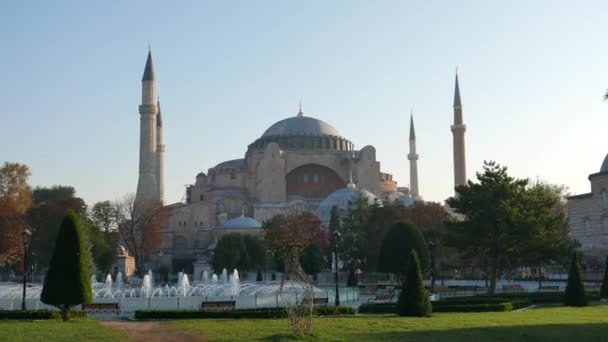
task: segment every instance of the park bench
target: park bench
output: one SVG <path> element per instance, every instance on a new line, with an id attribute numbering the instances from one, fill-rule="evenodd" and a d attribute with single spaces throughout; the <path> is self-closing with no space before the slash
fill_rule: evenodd
<path id="1" fill-rule="evenodd" d="M 369 300 L 369 302 L 389 302 L 393 300 L 394 296 L 393 294 L 377 294 L 374 298 Z"/>
<path id="2" fill-rule="evenodd" d="M 312 299 L 312 304 L 313 306 L 322 305 L 328 305 L 328 298 L 326 297 L 318 297 L 320 298 L 315 297 L 313 298 Z M 307 305 L 311 304 L 311 298 L 306 298 L 304 299 L 303 299 L 301 304 L 303 305 Z"/>
<path id="3" fill-rule="evenodd" d="M 542 286 L 539 288 L 539 292 L 559 292 L 559 286 Z"/>
<path id="4" fill-rule="evenodd" d="M 82 309 L 86 311 L 112 311 L 119 310 L 119 304 L 117 303 L 90 303 L 86 304 L 82 304 Z"/>
<path id="5" fill-rule="evenodd" d="M 449 292 L 450 290 L 448 286 L 433 286 L 433 289 L 432 287 L 431 292 L 436 293 L 445 292 Z"/>
<path id="6" fill-rule="evenodd" d="M 506 284 L 508 285 L 503 285 L 502 290 L 503 288 L 503 292 L 522 292 L 525 290 L 518 284 Z"/>
<path id="7" fill-rule="evenodd" d="M 235 309 L 236 303 L 235 301 L 205 301 L 201 303 L 200 309 L 203 310 L 230 310 Z"/>

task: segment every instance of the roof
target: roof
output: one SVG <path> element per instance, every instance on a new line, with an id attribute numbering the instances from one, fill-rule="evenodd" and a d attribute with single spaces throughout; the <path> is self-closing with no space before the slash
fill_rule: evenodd
<path id="1" fill-rule="evenodd" d="M 341 137 L 341 135 L 338 130 L 328 123 L 318 119 L 310 117 L 298 115 L 298 116 L 285 119 L 275 123 L 266 130 L 262 136 L 264 137 L 268 136 L 287 135 L 307 135 L 318 136 L 325 135 Z"/>
<path id="2" fill-rule="evenodd" d="M 608 171 L 608 154 L 607 154 L 603 161 L 602 166 L 601 164 L 600 172 L 603 172 Z"/>
<path id="3" fill-rule="evenodd" d="M 263 225 L 255 219 L 243 216 L 239 216 L 241 217 L 236 217 L 225 222 L 220 228 L 227 229 L 260 229 Z"/>
<path id="4" fill-rule="evenodd" d="M 154 70 L 151 53 L 151 49 L 149 51 L 144 72 L 142 79 L 142 83 L 144 81 L 154 81 L 155 79 L 155 75 Z"/>
<path id="5" fill-rule="evenodd" d="M 157 125 L 158 127 L 162 126 L 162 122 L 161 111 L 160 101 L 158 99 L 157 104 L 158 109 L 157 118 Z"/>
<path id="6" fill-rule="evenodd" d="M 216 168 L 219 167 L 237 167 L 242 168 L 246 167 L 246 163 L 245 159 L 232 159 L 234 160 L 225 161 L 215 166 Z"/>
<path id="7" fill-rule="evenodd" d="M 461 98 L 460 94 L 459 85 L 458 75 L 456 72 L 455 84 L 454 103 L 454 107 L 459 106 L 461 106 Z"/>
<path id="8" fill-rule="evenodd" d="M 357 188 L 353 186 L 340 189 L 332 193 L 324 200 L 321 203 L 315 212 L 322 221 L 329 221 L 331 214 L 331 210 L 333 206 L 337 206 L 340 210 L 347 210 L 350 203 L 357 199 L 358 196 L 362 196 L 366 198 L 369 204 L 372 205 L 377 197 L 372 193 L 366 190 Z"/>
<path id="9" fill-rule="evenodd" d="M 415 131 L 414 127 L 413 114 L 411 114 L 410 131 L 409 139 L 410 141 L 415 140 Z"/>

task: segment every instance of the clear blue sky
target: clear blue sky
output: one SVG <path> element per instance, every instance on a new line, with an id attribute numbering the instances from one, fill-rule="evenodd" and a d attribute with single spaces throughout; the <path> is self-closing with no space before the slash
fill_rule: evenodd
<path id="1" fill-rule="evenodd" d="M 451 131 L 454 69 L 459 68 L 467 141 L 467 162 L 469 179 L 485 160 L 495 160 L 509 167 L 514 176 L 536 178 L 569 186 L 572 193 L 588 192 L 587 174 L 597 172 L 607 151 L 608 104 L 601 99 L 608 86 L 608 1 L 300 1 L 147 1 L 11 1 L 0 2 L 0 161 L 24 162 L 32 168 L 32 185 L 72 184 L 88 203 L 106 199 L 113 200 L 135 190 L 137 182 L 140 84 L 149 42 L 152 46 L 160 98 L 162 103 L 166 146 L 166 196 L 170 202 L 182 199 L 185 184 L 193 183 L 195 174 L 225 160 L 243 157 L 247 146 L 274 122 L 295 114 L 301 97 L 305 114 L 330 122 L 359 148 L 369 144 L 376 147 L 382 170 L 393 174 L 402 186 L 408 184 L 407 139 L 410 106 L 414 109 L 419 155 L 420 190 L 426 199 L 442 201 L 452 193 L 453 180 Z"/>

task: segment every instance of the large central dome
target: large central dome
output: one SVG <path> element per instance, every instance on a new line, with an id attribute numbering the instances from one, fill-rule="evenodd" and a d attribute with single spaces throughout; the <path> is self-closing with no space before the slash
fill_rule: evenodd
<path id="1" fill-rule="evenodd" d="M 331 125 L 321 120 L 315 118 L 298 115 L 298 116 L 285 119 L 277 122 L 271 126 L 264 132 L 263 137 L 274 136 L 297 135 L 307 135 L 320 136 L 324 135 L 340 137 L 340 133 Z"/>
<path id="2" fill-rule="evenodd" d="M 300 108 L 297 116 L 284 119 L 275 123 L 266 130 L 260 138 L 248 146 L 248 150 L 255 149 L 263 149 L 270 143 L 277 143 L 283 149 L 325 149 L 343 151 L 351 151 L 353 148 L 353 144 L 339 133 L 338 130 L 331 125 L 319 119 L 304 116 Z"/>

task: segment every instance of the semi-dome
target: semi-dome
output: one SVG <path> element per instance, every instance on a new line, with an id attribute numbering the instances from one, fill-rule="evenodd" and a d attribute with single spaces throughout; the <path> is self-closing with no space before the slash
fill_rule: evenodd
<path id="1" fill-rule="evenodd" d="M 271 126 L 264 132 L 263 137 L 272 136 L 297 135 L 303 135 L 322 136 L 324 135 L 340 137 L 341 136 L 337 129 L 328 123 L 318 119 L 301 115 L 284 119 L 277 122 Z"/>
<path id="2" fill-rule="evenodd" d="M 255 219 L 243 216 L 239 216 L 241 217 L 236 217 L 226 221 L 221 227 L 225 229 L 260 229 L 263 225 Z"/>
<path id="3" fill-rule="evenodd" d="M 374 194 L 366 190 L 354 187 L 354 185 L 337 190 L 324 199 L 315 211 L 315 212 L 321 221 L 330 221 L 332 207 L 336 206 L 340 209 L 344 211 L 348 209 L 349 204 L 355 201 L 360 196 L 364 197 L 370 205 L 374 203 L 377 198 Z"/>
<path id="4" fill-rule="evenodd" d="M 600 172 L 604 172 L 608 171 L 608 155 L 605 156 L 607 157 L 605 157 L 601 166 Z"/>

